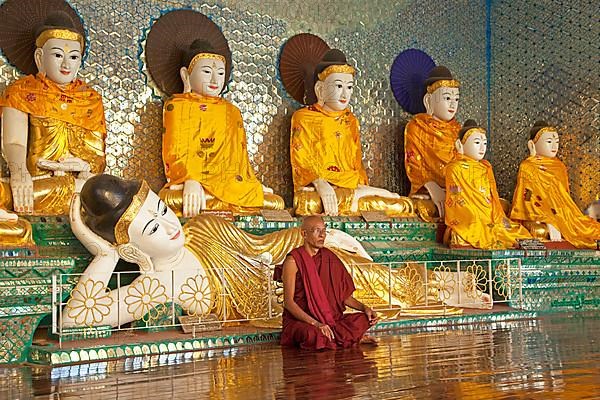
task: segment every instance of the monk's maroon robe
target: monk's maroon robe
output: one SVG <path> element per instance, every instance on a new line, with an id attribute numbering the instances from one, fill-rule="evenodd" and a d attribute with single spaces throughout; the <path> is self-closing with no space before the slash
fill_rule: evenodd
<path id="1" fill-rule="evenodd" d="M 285 346 L 298 346 L 303 349 L 316 350 L 328 348 L 333 350 L 337 347 L 349 347 L 359 342 L 369 327 L 369 321 L 364 313 L 344 314 L 345 307 L 344 302 L 354 292 L 355 288 L 351 277 L 342 263 L 334 253 L 324 247 L 312 258 L 302 246 L 293 250 L 289 253 L 294 259 L 298 268 L 295 284 L 294 300 L 301 309 L 320 322 L 328 325 L 332 328 L 335 337 L 333 341 L 329 339 L 315 326 L 296 319 L 288 310 L 284 310 L 283 317 L 283 329 L 280 343 Z"/>

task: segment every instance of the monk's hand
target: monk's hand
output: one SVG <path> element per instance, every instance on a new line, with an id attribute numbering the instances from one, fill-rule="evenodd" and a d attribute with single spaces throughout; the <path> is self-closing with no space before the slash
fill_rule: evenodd
<path id="1" fill-rule="evenodd" d="M 321 332 L 321 333 L 329 339 L 333 341 L 335 339 L 333 331 L 329 325 L 318 322 L 316 325 L 317 327 Z"/>
<path id="2" fill-rule="evenodd" d="M 320 177 L 312 182 L 321 199 L 325 215 L 332 216 L 337 216 L 339 211 L 338 210 L 338 202 L 337 196 L 333 187 L 330 183 Z"/>
<path id="3" fill-rule="evenodd" d="M 183 191 L 183 216 L 187 218 L 193 217 L 199 214 L 201 210 L 206 209 L 206 199 L 205 192 L 201 184 L 197 181 L 189 179 L 185 181 Z"/>
<path id="4" fill-rule="evenodd" d="M 379 317 L 378 317 L 376 312 L 371 308 L 365 305 L 364 312 L 371 326 L 375 325 L 379 320 Z"/>
<path id="5" fill-rule="evenodd" d="M 33 213 L 34 194 L 32 177 L 26 169 L 22 169 L 19 173 L 13 173 L 11 170 L 10 184 L 13 200 L 13 209 L 18 213 L 30 214 Z"/>
<path id="6" fill-rule="evenodd" d="M 443 220 L 444 216 L 445 208 L 445 204 L 446 190 L 438 185 L 436 182 L 430 181 L 424 185 L 436 207 L 437 207 L 440 218 Z"/>

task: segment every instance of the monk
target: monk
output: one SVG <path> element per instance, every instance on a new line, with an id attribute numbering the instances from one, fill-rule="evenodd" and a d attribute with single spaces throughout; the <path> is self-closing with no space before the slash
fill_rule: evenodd
<path id="1" fill-rule="evenodd" d="M 556 128 L 543 121 L 537 121 L 530 131 L 530 139 L 528 143 L 530 156 L 521 163 L 514 193 L 511 214 L 511 218 L 521 221 L 533 231 L 537 224 L 545 224 L 542 230 L 540 239 L 545 240 L 547 235 L 553 241 L 565 240 L 577 248 L 595 249 L 600 238 L 600 223 L 585 215 L 571 198 L 568 174 L 565 164 L 556 157 L 559 147 L 559 135 Z"/>
<path id="2" fill-rule="evenodd" d="M 298 346 L 303 349 L 314 350 L 344 348 L 360 343 L 375 343 L 375 339 L 364 334 L 378 320 L 375 311 L 352 297 L 355 287 L 351 277 L 338 257 L 332 252 L 324 247 L 326 229 L 322 218 L 318 216 L 311 216 L 304 219 L 301 229 L 304 242 L 302 246 L 292 250 L 284 262 L 282 275 L 284 295 L 283 329 L 281 343 L 285 346 Z M 346 307 L 361 311 L 361 313 L 343 314 Z"/>

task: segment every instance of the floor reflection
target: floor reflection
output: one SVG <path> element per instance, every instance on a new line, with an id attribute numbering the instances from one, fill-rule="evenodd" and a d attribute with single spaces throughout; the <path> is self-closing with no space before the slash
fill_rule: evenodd
<path id="1" fill-rule="evenodd" d="M 345 350 L 313 353 L 271 345 L 150 357 L 137 357 L 124 360 L 57 368 L 22 367 L 0 369 L 0 398 L 15 399 L 45 398 L 160 399 L 292 399 L 498 399 L 600 399 L 600 346 L 597 336 L 600 326 L 600 313 L 587 313 L 570 316 L 551 316 L 536 320 L 482 324 L 445 329 L 431 329 L 382 335 L 379 347 L 364 346 Z"/>

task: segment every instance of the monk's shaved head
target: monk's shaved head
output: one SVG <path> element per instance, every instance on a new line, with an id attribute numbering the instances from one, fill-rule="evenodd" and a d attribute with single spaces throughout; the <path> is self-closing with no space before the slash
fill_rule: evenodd
<path id="1" fill-rule="evenodd" d="M 316 226 L 319 225 L 324 225 L 324 221 L 322 217 L 318 216 L 314 215 L 316 216 L 308 216 L 303 219 L 301 227 L 301 230 L 305 230 L 304 231 L 312 229 Z"/>

